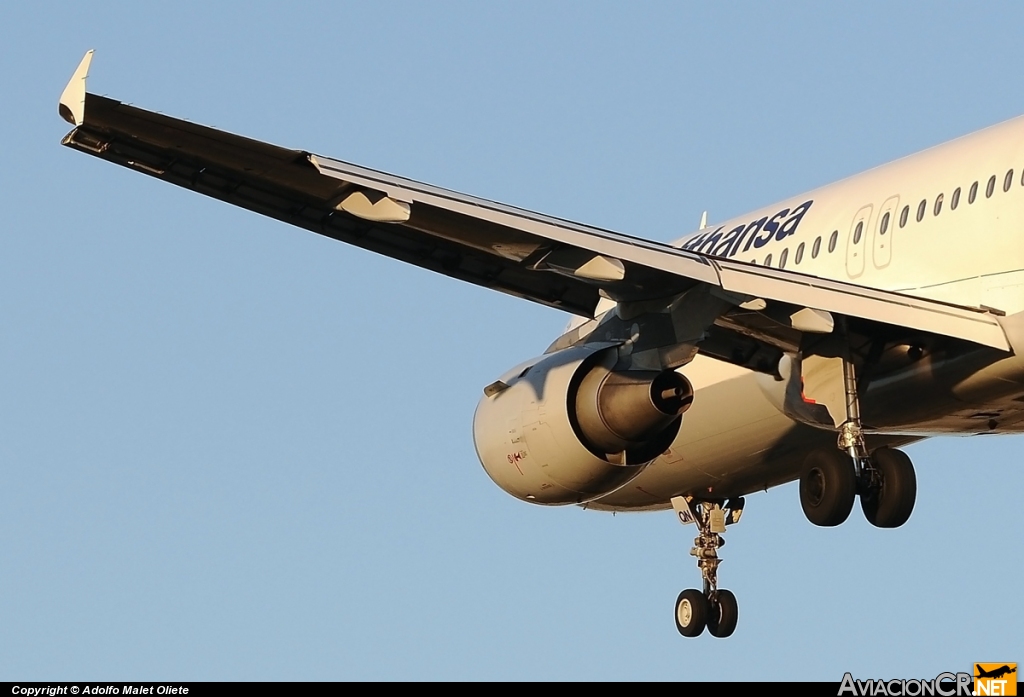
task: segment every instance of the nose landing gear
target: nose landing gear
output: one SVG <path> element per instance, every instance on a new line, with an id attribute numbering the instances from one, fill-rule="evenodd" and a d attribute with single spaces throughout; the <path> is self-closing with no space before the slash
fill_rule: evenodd
<path id="1" fill-rule="evenodd" d="M 722 638 L 730 636 L 734 632 L 738 618 L 738 608 L 736 598 L 732 592 L 718 588 L 717 570 L 721 561 L 716 551 L 726 544 L 721 535 L 728 525 L 739 521 L 744 503 L 742 497 L 732 500 L 723 508 L 721 502 L 696 500 L 692 497 L 674 497 L 671 502 L 681 523 L 685 525 L 695 523 L 698 529 L 698 535 L 690 552 L 697 560 L 703 579 L 703 590 L 689 589 L 682 591 L 677 598 L 675 608 L 676 628 L 682 636 L 697 637 L 707 628 L 713 636 Z"/>

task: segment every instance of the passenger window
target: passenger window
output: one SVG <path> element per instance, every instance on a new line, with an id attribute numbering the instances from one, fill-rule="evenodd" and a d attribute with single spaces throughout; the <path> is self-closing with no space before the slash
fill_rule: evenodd
<path id="1" fill-rule="evenodd" d="M 862 235 L 863 229 L 863 222 L 858 222 L 854 232 L 853 239 L 853 244 L 859 244 Z"/>
<path id="2" fill-rule="evenodd" d="M 973 204 L 976 198 L 979 183 L 976 180 L 972 185 L 969 191 L 968 200 L 968 204 Z"/>
<path id="3" fill-rule="evenodd" d="M 779 269 L 785 269 L 788 258 L 788 248 L 785 248 L 780 255 L 779 264 Z"/>
<path id="4" fill-rule="evenodd" d="M 927 200 L 922 200 L 919 205 L 916 216 L 916 221 L 921 222 L 925 214 L 927 204 Z"/>
<path id="5" fill-rule="evenodd" d="M 957 207 L 959 202 L 961 191 L 960 187 L 957 187 L 954 191 L 952 195 L 950 206 L 950 210 L 955 210 Z"/>
<path id="6" fill-rule="evenodd" d="M 805 244 L 802 242 L 797 248 L 795 256 L 795 264 L 799 265 L 801 262 L 804 254 Z"/>
<path id="7" fill-rule="evenodd" d="M 992 175 L 989 180 L 986 187 L 986 198 L 991 197 L 994 191 L 996 180 L 995 175 Z"/>
<path id="8" fill-rule="evenodd" d="M 936 199 L 933 212 L 936 217 L 940 214 L 943 202 L 943 194 L 939 194 Z"/>
<path id="9" fill-rule="evenodd" d="M 815 241 L 813 245 L 811 254 L 812 258 L 816 258 L 819 253 L 821 245 L 821 236 L 818 236 Z"/>
<path id="10" fill-rule="evenodd" d="M 900 218 L 900 228 L 905 227 L 908 220 L 909 212 L 909 205 L 905 205 L 901 213 Z"/>
<path id="11" fill-rule="evenodd" d="M 764 266 L 769 267 L 771 266 L 772 259 L 772 255 L 770 253 L 766 258 L 764 262 Z"/>
<path id="12" fill-rule="evenodd" d="M 830 253 L 834 252 L 837 244 L 838 236 L 838 231 L 833 231 L 830 238 L 828 248 L 828 252 Z"/>
<path id="13" fill-rule="evenodd" d="M 1010 169 L 1005 176 L 1003 188 L 1004 192 L 1008 192 L 1012 185 L 1013 177 L 1013 169 Z"/>
<path id="14" fill-rule="evenodd" d="M 883 217 L 881 222 L 879 231 L 881 236 L 882 235 L 886 234 L 889 224 L 890 217 L 890 213 L 886 212 Z"/>

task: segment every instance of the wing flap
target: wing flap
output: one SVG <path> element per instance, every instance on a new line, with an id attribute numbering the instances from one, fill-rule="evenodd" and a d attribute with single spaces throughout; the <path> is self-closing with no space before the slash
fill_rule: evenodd
<path id="1" fill-rule="evenodd" d="M 717 259 L 722 289 L 733 293 L 782 302 L 798 307 L 808 307 L 838 314 L 970 341 L 1006 351 L 1011 348 L 996 316 L 987 312 L 902 294 L 785 271 Z"/>
<path id="2" fill-rule="evenodd" d="M 474 226 L 486 221 L 497 223 L 504 230 L 528 230 L 534 235 L 643 267 L 647 273 L 658 272 L 714 285 L 729 293 L 790 304 L 796 308 L 807 307 L 971 341 L 1003 350 L 1010 350 L 1005 334 L 995 316 L 981 311 L 896 293 L 723 259 L 711 259 L 664 244 L 638 239 L 539 215 L 534 213 L 380 174 L 340 161 L 318 157 L 313 160 L 322 173 L 366 186 L 376 186 L 404 200 L 459 214 L 474 221 Z M 614 287 L 605 289 L 614 298 Z"/>

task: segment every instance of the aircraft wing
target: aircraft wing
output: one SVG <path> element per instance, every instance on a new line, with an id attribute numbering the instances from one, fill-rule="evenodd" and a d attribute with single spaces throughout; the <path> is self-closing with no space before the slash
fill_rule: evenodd
<path id="1" fill-rule="evenodd" d="M 85 84 L 92 52 L 85 57 L 60 99 L 60 114 L 76 127 L 62 140 L 65 146 L 320 234 L 443 274 L 591 318 L 601 297 L 627 302 L 668 297 L 702 284 L 740 303 L 757 298 L 792 312 L 807 307 L 862 321 L 956 338 L 1003 350 L 1011 349 L 997 318 L 987 312 L 746 263 L 709 257 L 663 244 L 547 216 L 455 192 L 299 150 L 283 148 L 142 109 L 87 92 Z M 739 310 L 724 322 L 748 336 L 764 335 L 753 312 Z"/>

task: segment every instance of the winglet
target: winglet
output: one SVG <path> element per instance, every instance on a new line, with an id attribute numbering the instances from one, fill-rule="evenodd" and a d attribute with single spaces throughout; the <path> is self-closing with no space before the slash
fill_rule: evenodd
<path id="1" fill-rule="evenodd" d="M 59 105 L 59 115 L 73 125 L 80 126 L 84 122 L 86 93 L 86 81 L 94 50 L 87 51 L 61 95 Z"/>
<path id="2" fill-rule="evenodd" d="M 699 227 L 700 231 L 707 227 L 707 216 L 708 212 L 706 210 L 702 212 Z"/>

